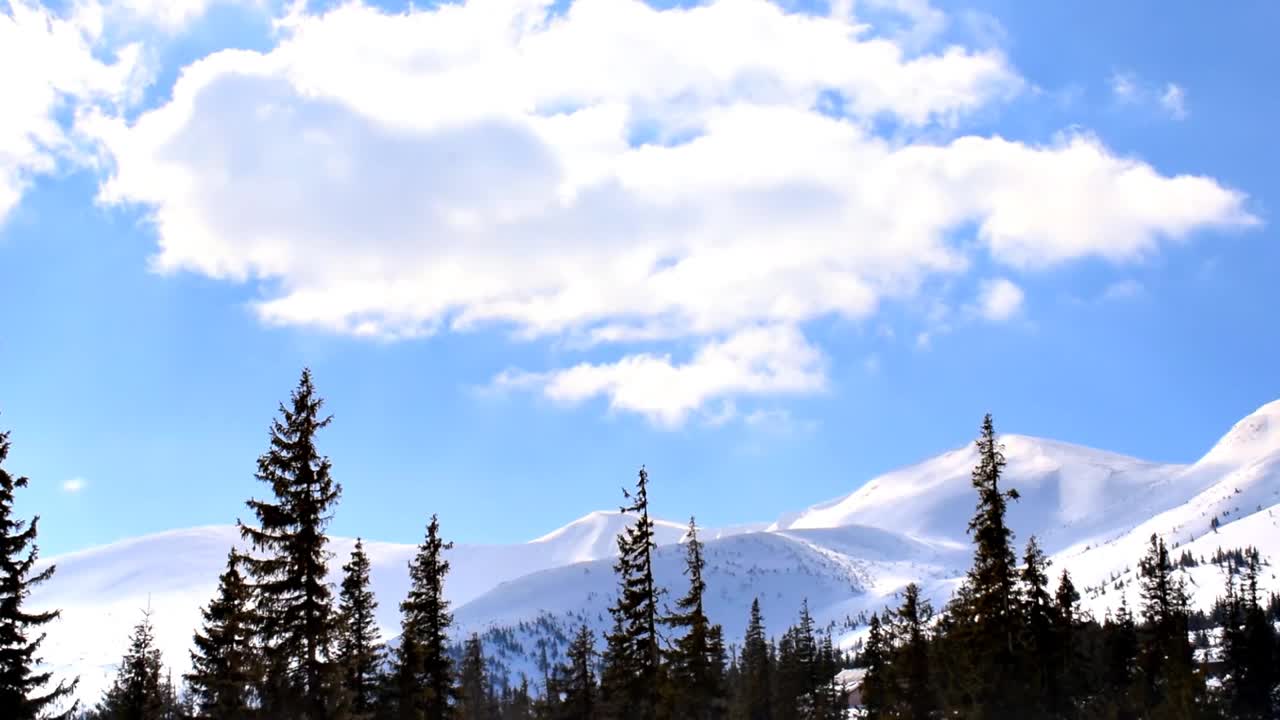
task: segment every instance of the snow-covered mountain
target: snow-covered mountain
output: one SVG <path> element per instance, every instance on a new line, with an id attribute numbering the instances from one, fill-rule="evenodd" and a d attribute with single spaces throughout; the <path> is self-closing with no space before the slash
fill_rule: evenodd
<path id="1" fill-rule="evenodd" d="M 1055 441 L 1017 435 L 1002 435 L 1008 462 L 1004 483 L 1022 493 L 1009 512 L 1019 545 L 1034 533 L 1059 568 L 1070 569 L 1091 608 L 1099 614 L 1118 603 L 1121 591 L 1136 605 L 1134 570 L 1152 532 L 1197 557 L 1251 544 L 1280 561 L 1280 403 L 1268 404 L 1238 423 L 1197 462 L 1187 465 L 1161 464 Z M 866 614 L 884 607 L 907 582 L 917 581 L 938 606 L 946 600 L 970 560 L 966 526 L 975 504 L 969 477 L 977 455 L 971 444 L 860 484 L 852 494 L 785 515 L 773 523 L 705 530 L 709 614 L 735 639 L 742 633 L 751 599 L 759 596 L 770 631 L 782 632 L 806 600 L 820 625 L 830 629 L 846 644 L 855 642 Z M 189 639 L 238 533 L 230 526 L 171 531 L 49 559 L 60 567 L 55 578 L 32 597 L 35 606 L 63 608 L 63 618 L 50 631 L 44 655 L 60 672 L 81 674 L 83 698 L 98 697 L 142 608 L 151 607 L 160 645 L 176 674 L 186 669 Z M 603 631 L 614 584 L 611 566 L 616 536 L 631 519 L 618 513 L 596 512 L 525 544 L 454 547 L 447 591 L 455 606 L 459 633 L 483 632 L 493 653 L 511 672 L 535 673 L 535 662 L 543 651 L 554 661 L 570 633 L 582 622 Z M 390 637 L 398 628 L 397 605 L 407 589 L 407 564 L 414 546 L 367 541 L 382 630 Z M 682 524 L 659 521 L 656 576 L 674 598 L 684 591 Z M 1197 603 L 1206 607 L 1223 587 L 1219 568 L 1207 564 L 1186 570 Z M 335 538 L 332 548 L 341 560 L 350 552 L 353 539 Z M 1269 566 L 1265 584 L 1280 588 Z"/>
<path id="2" fill-rule="evenodd" d="M 213 595 L 231 548 L 247 549 L 234 525 L 177 530 L 131 539 L 43 560 L 58 566 L 54 579 L 36 590 L 31 601 L 35 607 L 61 608 L 62 618 L 50 626 L 44 649 L 45 659 L 60 672 L 81 676 L 80 697 L 95 701 L 111 679 L 130 630 L 149 607 L 159 646 L 176 674 L 186 671 L 192 632 L 200 623 L 200 609 Z M 631 520 L 618 512 L 594 512 L 529 543 L 506 545 L 456 545 L 449 555 L 452 565 L 447 588 L 451 601 L 460 606 L 507 581 L 529 573 L 578 562 L 611 558 L 616 549 L 614 538 Z M 416 545 L 366 541 L 364 545 L 371 562 L 371 583 L 380 603 L 377 619 L 384 633 L 392 637 L 399 629 L 398 603 L 408 591 L 408 563 L 416 551 Z M 336 557 L 330 568 L 334 584 L 340 581 L 340 568 L 354 547 L 354 538 L 334 537 L 329 545 Z M 662 521 L 656 523 L 657 538 L 664 543 L 677 543 L 688 529 L 684 525 Z"/>
<path id="3" fill-rule="evenodd" d="M 1070 569 L 1078 587 L 1087 588 L 1085 605 L 1099 617 L 1119 604 L 1122 591 L 1132 607 L 1138 607 L 1136 568 L 1153 532 L 1165 538 L 1178 556 L 1184 550 L 1209 559 L 1215 550 L 1257 546 L 1266 557 L 1280 559 L 1280 404 L 1277 400 L 1243 419 L 1198 462 L 1187 465 L 1157 463 L 1055 441 L 1017 435 L 1001 436 L 1007 458 L 1004 486 L 1017 488 L 1022 498 L 1009 508 L 1019 547 L 1035 534 L 1057 569 Z M 759 532 L 707 540 L 708 611 L 735 639 L 742 634 L 751 600 L 759 595 L 769 628 L 778 633 L 793 621 L 806 598 L 819 625 L 833 630 L 845 646 L 855 643 L 864 628 L 858 621 L 896 601 L 895 595 L 907 582 L 917 581 L 937 608 L 947 601 L 969 562 L 971 549 L 965 529 L 976 504 L 970 477 L 978 455 L 972 444 L 870 480 L 849 495 L 783 516 Z M 553 659 L 567 634 L 581 622 L 605 630 L 612 577 L 608 560 L 545 571 L 509 582 L 462 606 L 456 615 L 463 632 L 489 632 L 492 641 L 519 646 L 501 658 L 514 670 L 530 672 L 543 644 Z M 1184 570 L 1196 604 L 1206 610 L 1223 588 L 1222 569 L 1208 563 Z M 667 547 L 658 552 L 657 576 L 676 593 L 682 590 L 679 547 Z M 1280 589 L 1272 566 L 1263 578 L 1266 588 Z"/>

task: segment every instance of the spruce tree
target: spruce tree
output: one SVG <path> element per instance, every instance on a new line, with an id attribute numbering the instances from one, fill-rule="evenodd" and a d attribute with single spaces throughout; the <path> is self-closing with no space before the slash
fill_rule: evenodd
<path id="1" fill-rule="evenodd" d="M 1022 633 L 1019 646 L 1023 649 L 1023 672 L 1026 682 L 1023 695 L 1023 716 L 1029 720 L 1050 715 L 1051 697 L 1056 698 L 1060 690 L 1057 669 L 1058 648 L 1055 643 L 1056 610 L 1048 586 L 1048 561 L 1033 535 L 1027 542 L 1021 571 Z"/>
<path id="2" fill-rule="evenodd" d="M 450 566 L 443 553 L 454 546 L 440 537 L 438 519 L 434 514 L 428 524 L 426 536 L 410 566 L 410 587 L 407 598 L 401 603 L 402 629 L 392 680 L 395 694 L 396 716 L 400 720 L 447 720 L 453 717 L 455 693 L 453 661 L 448 651 L 448 633 L 453 620 L 444 593 L 444 581 Z"/>
<path id="3" fill-rule="evenodd" d="M 841 689 L 836 682 L 839 666 L 838 656 L 831 635 L 828 633 L 823 635 L 818 647 L 818 659 L 816 664 L 817 686 L 814 691 L 813 720 L 844 720 L 846 714 Z"/>
<path id="4" fill-rule="evenodd" d="M 776 720 L 800 720 L 805 692 L 807 670 L 801 661 L 797 651 L 796 629 L 793 625 L 785 631 L 777 643 L 777 658 L 773 677 L 774 681 L 773 698 L 773 715 Z"/>
<path id="5" fill-rule="evenodd" d="M 252 499 L 246 502 L 258 520 L 258 527 L 238 522 L 243 537 L 251 543 L 256 553 L 245 557 L 245 567 L 253 581 L 258 610 L 260 651 L 267 659 L 265 681 L 260 691 L 265 711 L 275 719 L 326 720 L 336 715 L 340 688 L 329 659 L 335 628 L 331 591 L 326 578 L 330 557 L 325 532 L 342 487 L 331 479 L 331 462 L 317 452 L 316 433 L 331 422 L 331 417 L 321 415 L 323 400 L 316 394 L 310 371 L 305 369 L 288 405 L 279 405 L 280 417 L 270 425 L 270 449 L 258 459 L 257 479 L 269 485 L 274 501 Z"/>
<path id="6" fill-rule="evenodd" d="M 1195 669 L 1193 649 L 1189 640 L 1187 600 L 1183 584 L 1173 575 L 1173 567 L 1164 541 L 1152 534 L 1147 555 L 1139 562 L 1145 638 L 1140 651 L 1140 666 L 1144 674 L 1143 704 L 1151 713 L 1153 718 L 1196 718 L 1202 713 L 1205 700 L 1203 676 Z"/>
<path id="7" fill-rule="evenodd" d="M 648 513 L 648 472 L 641 466 L 634 494 L 622 490 L 630 505 L 621 508 L 621 512 L 635 514 L 638 518 L 617 538 L 618 558 L 614 566 L 619 586 L 618 595 L 610 609 L 615 623 L 607 638 L 602 679 L 602 694 L 611 718 L 618 720 L 652 720 L 658 716 L 660 705 L 661 665 L 658 602 L 659 591 L 653 577 L 652 554 L 656 547 L 653 522 Z"/>
<path id="8" fill-rule="evenodd" d="M 459 684 L 457 693 L 458 703 L 456 717 L 460 720 L 491 720 L 493 700 L 491 696 L 489 676 L 486 668 L 482 642 L 477 634 L 473 634 L 465 643 L 459 675 Z"/>
<path id="9" fill-rule="evenodd" d="M 893 716 L 891 709 L 897 699 L 891 661 L 893 650 L 890 639 L 884 631 L 879 615 L 873 613 L 869 621 L 868 634 L 860 656 L 860 660 L 864 670 L 860 691 L 862 708 L 865 720 L 884 720 Z"/>
<path id="10" fill-rule="evenodd" d="M 735 700 L 733 716 L 736 720 L 773 720 L 772 707 L 772 661 L 758 598 L 752 601 L 749 622 L 745 633 L 739 673 L 740 678 L 738 694 Z"/>
<path id="11" fill-rule="evenodd" d="M 76 710 L 76 704 L 59 712 L 58 707 L 71 697 L 78 681 L 62 682 L 48 689 L 53 674 L 41 669 L 38 653 L 45 636 L 40 629 L 59 617 L 61 611 L 28 612 L 22 606 L 32 590 L 52 577 L 56 568 L 51 565 L 33 573 L 38 557 L 37 538 L 39 517 L 34 517 L 28 522 L 14 516 L 15 489 L 28 487 L 29 478 L 11 475 L 3 466 L 10 448 L 9 432 L 0 432 L 0 718 L 16 720 L 36 720 L 42 718 L 69 718 Z"/>
<path id="12" fill-rule="evenodd" d="M 226 569 L 220 577 L 217 595 L 202 612 L 204 627 L 194 635 L 194 649 L 190 652 L 192 667 L 186 678 L 202 717 L 211 720 L 242 720 L 249 717 L 254 701 L 255 664 L 251 591 L 239 571 L 240 557 L 233 551 L 229 553 Z"/>
<path id="13" fill-rule="evenodd" d="M 1089 670 L 1090 658 L 1086 656 L 1082 648 L 1084 640 L 1083 630 L 1085 623 L 1079 607 L 1080 597 L 1068 572 L 1064 569 L 1060 575 L 1054 598 L 1053 656 L 1044 660 L 1056 682 L 1055 690 L 1048 696 L 1048 708 L 1051 716 L 1071 720 L 1079 716 L 1079 709 L 1088 692 L 1091 680 Z"/>
<path id="14" fill-rule="evenodd" d="M 155 645 L 154 634 L 149 611 L 145 611 L 142 620 L 134 627 L 129 646 L 119 666 L 116 677 L 96 710 L 96 720 L 170 720 L 174 702 L 172 686 L 166 682 L 161 653 Z"/>
<path id="15" fill-rule="evenodd" d="M 1021 614 L 1017 586 L 1016 560 L 1012 546 L 1013 533 L 1006 522 L 1007 502 L 1019 498 L 1016 490 L 1001 490 L 1000 481 L 1005 462 L 1003 447 L 996 438 L 992 418 L 989 413 L 984 419 L 977 444 L 978 462 L 972 474 L 972 483 L 978 495 L 978 504 L 968 529 L 975 545 L 974 561 L 963 585 L 951 605 L 955 646 L 963 651 L 966 658 L 954 699 L 966 716 L 978 720 L 1002 720 L 1020 713 L 1020 695 L 1024 685 L 1019 648 Z"/>
<path id="16" fill-rule="evenodd" d="M 1129 720 L 1136 718 L 1139 705 L 1138 671 L 1139 639 L 1135 620 L 1122 593 L 1120 605 L 1113 617 L 1108 617 L 1103 629 L 1104 670 L 1101 697 L 1094 705 L 1110 712 L 1102 717 L 1113 717 L 1119 720 Z"/>
<path id="17" fill-rule="evenodd" d="M 1260 720 L 1280 715 L 1276 694 L 1277 672 L 1275 663 L 1276 633 L 1263 608 L 1258 589 L 1259 556 L 1255 548 L 1246 554 L 1243 580 L 1237 589 L 1234 574 L 1229 572 L 1227 592 L 1224 604 L 1228 611 L 1222 630 L 1222 659 L 1225 678 L 1223 685 L 1226 706 L 1231 718 L 1242 720 Z"/>
<path id="18" fill-rule="evenodd" d="M 510 690 L 508 699 L 504 702 L 501 715 L 501 720 L 534 720 L 534 702 L 531 696 L 527 678 L 522 676 L 520 685 Z"/>
<path id="19" fill-rule="evenodd" d="M 799 621 L 784 634 L 778 645 L 778 653 L 774 715 L 777 720 L 799 720 L 810 717 L 817 712 L 820 702 L 817 697 L 818 691 L 826 679 L 819 677 L 818 650 L 812 617 L 806 599 L 802 604 Z"/>
<path id="20" fill-rule="evenodd" d="M 705 612 L 703 601 L 706 585 L 702 575 L 705 566 L 702 543 L 698 540 L 696 522 L 691 518 L 685 542 L 686 558 L 685 573 L 689 579 L 689 591 L 676 602 L 676 610 L 666 618 L 666 622 L 678 635 L 668 655 L 668 682 L 672 707 L 679 711 L 676 715 L 694 720 L 717 720 L 726 716 L 727 703 L 724 685 L 725 663 L 722 633 L 719 625 L 712 625 Z"/>
<path id="21" fill-rule="evenodd" d="M 928 627 L 933 611 L 928 600 L 921 598 L 919 586 L 912 582 L 904 589 L 902 603 L 894 614 L 892 631 L 894 650 L 892 660 L 894 666 L 895 692 L 898 696 L 894 704 L 896 711 L 894 717 L 906 720 L 927 720 L 935 716 L 937 709 L 937 700 L 932 682 Z"/>
<path id="22" fill-rule="evenodd" d="M 593 720 L 599 716 L 596 681 L 593 669 L 595 659 L 594 636 L 588 627 L 583 624 L 575 635 L 567 651 L 567 665 L 563 669 L 560 690 L 562 694 L 557 715 L 564 720 Z"/>
<path id="23" fill-rule="evenodd" d="M 338 623 L 336 642 L 336 657 L 341 665 L 345 692 L 353 720 L 362 720 L 372 716 L 375 709 L 383 656 L 383 651 L 375 616 L 378 604 L 370 588 L 370 563 L 361 539 L 357 539 L 349 562 L 343 566 L 344 575 L 339 596 Z"/>

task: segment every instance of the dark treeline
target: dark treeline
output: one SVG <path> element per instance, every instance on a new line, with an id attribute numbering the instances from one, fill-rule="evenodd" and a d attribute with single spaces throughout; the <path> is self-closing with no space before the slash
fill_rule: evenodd
<path id="1" fill-rule="evenodd" d="M 494 670 L 477 635 L 458 645 L 451 640 L 452 614 L 444 593 L 450 547 L 433 515 L 409 568 L 410 590 L 400 601 L 400 634 L 385 646 L 374 619 L 378 603 L 370 588 L 370 562 L 359 540 L 343 566 L 340 586 L 330 587 L 326 529 L 342 491 L 316 445 L 316 434 L 331 422 L 306 370 L 271 426 L 269 447 L 256 464 L 267 498 L 247 501 L 252 519 L 237 521 L 249 552 L 232 550 L 192 643 L 190 672 L 177 680 L 166 673 L 147 612 L 142 614 L 105 696 L 91 709 L 69 703 L 75 682 L 50 686 L 51 676 L 39 671 L 40 628 L 58 617 L 56 612 L 27 613 L 22 606 L 32 587 L 51 578 L 53 567 L 34 574 L 36 526 L 12 517 L 14 491 L 28 482 L 0 469 L 0 719 L 28 720 L 706 720 L 834 720 L 847 717 L 852 698 L 859 717 L 907 719 L 1256 720 L 1280 717 L 1280 648 L 1273 623 L 1280 619 L 1280 598 L 1259 596 L 1260 555 L 1253 548 L 1218 552 L 1212 561 L 1226 567 L 1223 595 L 1209 614 L 1193 612 L 1178 571 L 1196 559 L 1178 558 L 1155 535 L 1139 565 L 1141 604 L 1134 613 L 1124 602 L 1101 620 L 1085 614 L 1069 573 L 1051 578 L 1046 557 L 1031 537 L 1019 558 L 1005 513 L 1018 494 L 1000 483 L 1005 461 L 989 415 L 982 424 L 973 483 L 979 501 L 968 529 L 974 545 L 973 563 L 951 600 L 937 613 L 914 583 L 901 592 L 899 605 L 868 617 L 866 638 L 852 655 L 838 651 L 829 632 L 817 629 L 806 603 L 785 633 L 769 635 L 757 600 L 752 603 L 741 646 L 726 647 L 724 630 L 706 615 L 703 548 L 692 519 L 685 543 L 686 581 L 673 599 L 653 578 L 654 525 L 648 514 L 649 476 L 642 467 L 623 508 L 637 519 L 618 539 L 617 586 L 609 630 L 600 637 L 585 625 L 576 629 L 562 663 L 541 663 L 541 677 L 510 678 Z M 1197 659 L 1195 647 L 1213 644 L 1213 660 Z M 8 435 L 0 433 L 0 465 L 8 455 Z"/>
<path id="2" fill-rule="evenodd" d="M 1017 501 L 1016 490 L 1002 490 L 999 484 L 1004 458 L 988 415 L 978 442 L 980 460 L 972 475 L 979 502 L 969 529 L 975 545 L 973 566 L 936 622 L 914 585 L 905 589 L 901 606 L 871 618 L 871 629 L 858 661 L 866 669 L 861 691 L 866 718 L 986 718 L 1152 720 L 1266 719 L 1280 717 L 1280 648 L 1275 630 L 1274 598 L 1262 599 L 1257 585 L 1262 561 L 1255 549 L 1216 553 L 1214 562 L 1225 566 L 1225 593 L 1214 612 L 1221 620 L 1214 626 L 1220 638 L 1214 658 L 1197 660 L 1191 627 L 1193 618 L 1207 619 L 1191 610 L 1186 587 L 1176 570 L 1189 565 L 1188 556 L 1173 561 L 1163 540 L 1153 535 L 1138 572 L 1141 605 L 1135 615 L 1124 601 L 1102 619 L 1088 617 L 1079 607 L 1080 596 L 1066 571 L 1051 581 L 1047 560 L 1032 536 L 1016 561 L 1012 533 L 1005 521 L 1007 501 Z"/>

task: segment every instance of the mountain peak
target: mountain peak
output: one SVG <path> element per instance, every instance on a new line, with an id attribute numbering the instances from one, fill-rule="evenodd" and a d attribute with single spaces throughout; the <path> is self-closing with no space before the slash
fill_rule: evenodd
<path id="1" fill-rule="evenodd" d="M 1274 454 L 1280 453 L 1280 400 L 1276 400 L 1262 406 L 1235 424 L 1198 463 L 1200 464 L 1234 464 Z"/>
<path id="2" fill-rule="evenodd" d="M 619 511 L 605 511 L 597 510 L 589 513 L 556 530 L 530 541 L 528 545 L 554 545 L 556 556 L 570 562 L 577 562 L 612 556 L 616 551 L 616 538 L 636 520 L 637 516 Z M 660 545 L 680 542 L 686 531 L 685 525 L 650 517 L 654 524 L 655 540 Z"/>

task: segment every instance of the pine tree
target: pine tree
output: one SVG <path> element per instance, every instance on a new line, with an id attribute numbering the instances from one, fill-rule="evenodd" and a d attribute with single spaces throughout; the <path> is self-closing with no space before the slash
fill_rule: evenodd
<path id="1" fill-rule="evenodd" d="M 131 635 L 129 647 L 122 659 L 116 677 L 96 711 L 97 720 L 169 720 L 174 701 L 171 683 L 167 687 L 160 650 L 155 646 L 154 633 L 148 610 Z"/>
<path id="2" fill-rule="evenodd" d="M 458 701 L 456 716 L 461 720 L 490 720 L 493 702 L 491 697 L 489 675 L 486 669 L 482 643 L 478 635 L 474 634 L 465 642 L 459 676 L 459 685 L 457 693 Z"/>
<path id="3" fill-rule="evenodd" d="M 575 635 L 567 650 L 567 665 L 561 670 L 561 697 L 557 717 L 567 720 L 593 720 L 598 717 L 597 688 L 593 667 L 595 659 L 594 636 L 588 627 L 583 625 Z"/>
<path id="4" fill-rule="evenodd" d="M 1029 720 L 1049 715 L 1053 700 L 1059 695 L 1060 685 L 1057 669 L 1059 652 L 1055 642 L 1054 629 L 1057 623 L 1056 610 L 1048 588 L 1048 561 L 1033 535 L 1027 542 L 1021 573 L 1022 633 L 1020 646 L 1023 650 L 1023 673 L 1027 683 L 1023 697 L 1023 716 Z"/>
<path id="5" fill-rule="evenodd" d="M 361 539 L 357 539 L 349 562 L 343 566 L 344 575 L 339 596 L 338 624 L 336 642 L 336 656 L 342 668 L 346 695 L 353 720 L 363 720 L 372 716 L 375 709 L 382 665 L 383 651 L 375 616 L 378 604 L 370 588 L 370 563 Z"/>
<path id="6" fill-rule="evenodd" d="M 818 677 L 818 650 L 812 617 L 806 599 L 802 604 L 799 621 L 784 634 L 778 645 L 778 654 L 774 716 L 779 720 L 800 720 L 808 718 L 817 712 L 817 694 L 826 679 Z"/>
<path id="7" fill-rule="evenodd" d="M 895 649 L 892 656 L 896 683 L 895 692 L 898 696 L 896 717 L 905 720 L 926 720 L 935 716 L 937 709 L 937 700 L 932 683 L 932 674 L 927 626 L 932 617 L 932 609 L 928 601 L 921 598 L 919 586 L 912 582 L 903 590 L 903 602 L 894 614 L 892 632 Z"/>
<path id="8" fill-rule="evenodd" d="M 257 478 L 270 486 L 275 502 L 253 499 L 246 503 L 258 519 L 259 528 L 238 522 L 242 534 L 259 553 L 245 557 L 245 567 L 252 579 L 257 601 L 259 650 L 271 661 L 266 664 L 266 681 L 260 691 L 265 711 L 274 718 L 304 718 L 308 720 L 323 720 L 335 716 L 339 687 L 329 659 L 335 626 L 330 587 L 326 579 L 329 558 L 325 531 L 342 488 L 330 478 L 330 461 L 319 454 L 315 442 L 316 432 L 331 423 L 331 417 L 319 415 L 324 401 L 316 394 L 310 371 L 305 369 L 289 406 L 279 405 L 280 418 L 273 421 L 270 432 L 270 449 L 258 459 Z"/>
<path id="9" fill-rule="evenodd" d="M 632 503 L 620 510 L 639 516 L 618 538 L 618 558 L 614 566 L 619 586 L 618 596 L 609 610 L 615 622 L 607 638 L 602 679 L 602 693 L 610 717 L 616 720 L 652 720 L 658 716 L 660 706 L 661 668 L 658 602 L 659 591 L 654 580 L 651 555 L 656 547 L 653 522 L 648 513 L 648 472 L 641 466 L 634 494 L 623 489 L 624 496 Z"/>
<path id="10" fill-rule="evenodd" d="M 1138 671 L 1139 639 L 1135 621 L 1122 593 L 1120 605 L 1114 616 L 1108 618 L 1103 628 L 1104 671 L 1101 696 L 1094 705 L 1110 710 L 1110 715 L 1103 715 L 1121 720 L 1129 720 L 1137 717 L 1138 699 Z"/>
<path id="11" fill-rule="evenodd" d="M 520 685 L 510 690 L 508 698 L 504 701 L 500 720 L 534 720 L 534 703 L 531 697 L 527 678 L 522 676 Z"/>
<path id="12" fill-rule="evenodd" d="M 402 629 L 392 680 L 395 695 L 396 715 L 400 720 L 447 720 L 453 717 L 455 693 L 453 661 L 448 652 L 448 632 L 452 622 L 448 601 L 444 598 L 444 581 L 450 566 L 443 553 L 454 546 L 440 537 L 438 519 L 434 514 L 428 524 L 426 537 L 410 565 L 410 589 L 406 600 L 401 603 Z"/>
<path id="13" fill-rule="evenodd" d="M 814 692 L 814 707 L 813 720 L 844 720 L 845 710 L 841 689 L 837 684 L 836 677 L 840 669 L 838 658 L 830 633 L 823 635 L 818 647 L 818 659 L 816 664 L 817 676 L 817 686 Z"/>
<path id="14" fill-rule="evenodd" d="M 884 631 L 878 614 L 872 614 L 869 623 L 868 635 L 861 653 L 861 663 L 865 671 L 861 684 L 861 701 L 865 720 L 884 720 L 893 716 L 891 708 L 897 701 L 891 658 L 893 650 L 890 640 Z"/>
<path id="15" fill-rule="evenodd" d="M 1204 683 L 1193 662 L 1193 649 L 1189 641 L 1187 598 L 1182 584 L 1173 574 L 1173 568 L 1165 542 L 1152 534 L 1148 553 L 1140 562 L 1142 609 L 1146 637 L 1140 651 L 1140 666 L 1144 674 L 1143 703 L 1153 718 L 1193 718 L 1200 716 L 1204 703 Z"/>
<path id="16" fill-rule="evenodd" d="M 253 624 L 250 589 L 239 571 L 240 558 L 233 550 L 229 554 L 226 569 L 219 579 L 218 594 L 202 612 L 203 628 L 194 635 L 195 649 L 190 652 L 192 669 L 186 676 L 201 716 L 210 720 L 242 720 L 249 716 L 253 703 L 254 671 Z"/>
<path id="17" fill-rule="evenodd" d="M 772 720 L 772 663 L 758 598 L 752 601 L 749 622 L 745 633 L 739 673 L 740 677 L 738 694 L 735 699 L 733 717 L 737 720 Z"/>
<path id="18" fill-rule="evenodd" d="M 805 695 L 807 669 L 801 661 L 797 651 L 796 629 L 793 625 L 785 631 L 777 644 L 777 659 L 774 672 L 773 713 L 775 720 L 799 720 L 804 710 L 801 706 Z"/>
<path id="19" fill-rule="evenodd" d="M 43 627 L 59 617 L 61 611 L 28 612 L 23 609 L 24 602 L 34 588 L 50 579 L 56 570 L 52 565 L 32 574 L 38 555 L 37 541 L 39 516 L 28 522 L 14 517 L 15 489 L 28 487 L 29 478 L 11 475 L 3 466 L 10 448 L 9 432 L 0 432 L 0 718 L 16 720 L 36 720 L 40 718 L 68 718 L 76 712 L 76 704 L 58 713 L 57 707 L 71 697 L 78 681 L 61 682 L 51 689 L 45 689 L 52 678 L 52 673 L 40 669 L 39 649 L 44 639 L 44 634 L 35 635 Z"/>
<path id="20" fill-rule="evenodd" d="M 952 618 L 953 648 L 963 652 L 964 659 L 953 666 L 953 702 L 968 717 L 978 720 L 1014 717 L 1018 714 L 1023 676 L 1019 665 L 1020 605 L 1016 583 L 1016 562 L 1012 544 L 1013 534 L 1006 522 L 1007 502 L 1019 498 L 1016 490 L 1001 490 L 999 482 L 1005 463 L 1003 448 L 996 439 L 992 418 L 989 413 L 984 419 L 977 444 L 978 462 L 972 474 L 972 483 L 978 494 L 977 508 L 968 528 L 975 545 L 974 563 L 949 609 Z"/>
<path id="21" fill-rule="evenodd" d="M 1090 660 L 1082 650 L 1083 640 L 1082 628 L 1084 624 L 1079 605 L 1080 597 L 1068 572 L 1062 570 L 1054 598 L 1053 656 L 1045 660 L 1056 682 L 1055 689 L 1048 697 L 1048 708 L 1051 716 L 1071 720 L 1079 716 L 1079 709 L 1087 693 L 1090 683 L 1088 668 Z"/>
<path id="22" fill-rule="evenodd" d="M 678 716 L 694 720 L 718 720 L 727 714 L 727 703 L 724 685 L 725 663 L 721 626 L 711 624 L 704 610 L 703 599 L 706 587 L 702 574 L 705 566 L 702 543 L 698 540 L 696 522 L 691 518 L 685 543 L 686 557 L 686 572 L 690 585 L 687 594 L 677 601 L 675 611 L 666 618 L 666 623 L 675 631 L 681 633 L 668 653 L 670 700 L 672 707 L 679 710 Z"/>
<path id="23" fill-rule="evenodd" d="M 1241 586 L 1237 588 L 1234 574 L 1227 573 L 1227 592 L 1224 601 L 1228 614 L 1223 626 L 1222 656 L 1225 680 L 1223 689 L 1230 718 L 1242 720 L 1260 720 L 1280 715 L 1275 692 L 1278 678 L 1275 661 L 1276 635 L 1274 627 L 1267 617 L 1258 590 L 1259 557 L 1256 548 L 1246 555 Z"/>

